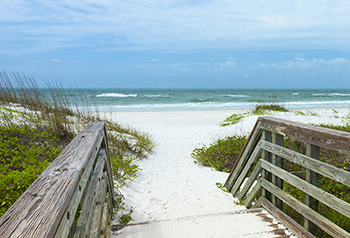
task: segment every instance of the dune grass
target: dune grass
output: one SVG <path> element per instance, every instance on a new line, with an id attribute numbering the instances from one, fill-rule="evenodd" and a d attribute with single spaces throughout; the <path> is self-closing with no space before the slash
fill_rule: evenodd
<path id="1" fill-rule="evenodd" d="M 113 174 L 117 186 L 123 186 L 126 180 L 132 180 L 140 169 L 133 161 L 144 158 L 153 151 L 155 145 L 149 135 L 128 127 L 124 127 L 115 122 L 103 119 L 99 115 L 98 110 L 94 111 L 92 106 L 83 95 L 78 101 L 69 101 L 65 90 L 58 82 L 46 82 L 45 87 L 40 87 L 34 78 L 16 73 L 9 73 L 1 70 L 0 75 L 0 161 L 0 185 L 0 217 L 27 188 L 46 168 L 83 127 L 90 121 L 105 121 L 110 152 L 110 156 Z M 85 110 L 79 110 L 79 106 L 83 106 Z"/>
<path id="2" fill-rule="evenodd" d="M 219 123 L 219 125 L 223 127 L 233 125 L 239 122 L 244 118 L 254 115 L 266 115 L 271 114 L 274 112 L 286 112 L 290 111 L 283 106 L 278 104 L 270 103 L 258 103 L 260 104 L 256 104 L 254 109 L 243 113 L 233 114 L 225 119 L 225 120 Z"/>

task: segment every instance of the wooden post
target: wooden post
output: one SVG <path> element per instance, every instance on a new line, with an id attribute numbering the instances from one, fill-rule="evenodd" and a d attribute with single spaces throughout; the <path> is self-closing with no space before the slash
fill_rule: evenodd
<path id="1" fill-rule="evenodd" d="M 282 146 L 284 145 L 284 140 L 283 136 L 275 133 L 273 133 L 272 136 L 272 142 L 275 144 Z M 272 163 L 277 166 L 281 168 L 283 168 L 283 158 L 274 154 L 272 156 Z M 274 175 L 272 175 L 272 183 L 283 190 L 283 180 L 280 178 Z M 281 210 L 283 210 L 283 202 L 279 199 L 276 196 L 272 195 L 272 202 L 275 206 Z"/>
<path id="2" fill-rule="evenodd" d="M 262 138 L 264 140 L 270 142 L 272 142 L 272 134 L 270 131 L 264 130 L 263 129 Z M 273 161 L 272 160 L 272 156 L 270 152 L 264 151 L 262 153 L 262 159 L 266 160 L 269 162 Z M 265 170 L 263 170 L 262 173 L 262 177 L 271 182 L 272 181 L 272 177 L 271 173 Z M 271 193 L 264 189 L 262 191 L 262 196 L 266 197 L 270 202 L 271 200 Z"/>
<path id="3" fill-rule="evenodd" d="M 318 187 L 319 185 L 319 174 L 311 170 L 307 169 L 305 169 L 305 180 L 313 185 Z M 319 160 L 320 158 L 320 147 L 315 145 L 310 144 L 306 144 L 306 155 Z M 305 204 L 315 211 L 318 211 L 318 202 L 319 201 L 307 194 L 305 194 Z M 304 216 L 304 227 L 313 234 L 316 235 L 318 228 L 317 226 L 306 218 Z"/>

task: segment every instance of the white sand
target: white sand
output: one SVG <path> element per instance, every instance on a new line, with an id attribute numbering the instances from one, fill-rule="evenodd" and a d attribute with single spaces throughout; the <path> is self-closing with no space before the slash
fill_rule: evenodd
<path id="1" fill-rule="evenodd" d="M 105 113 L 107 117 L 150 134 L 157 144 L 154 154 L 147 158 L 136 163 L 142 168 L 134 182 L 129 183 L 121 189 L 127 205 L 133 207 L 132 220 L 129 224 L 147 223 L 129 226 L 113 233 L 116 237 L 248 237 L 276 237 L 271 233 L 274 228 L 254 214 L 234 214 L 238 211 L 245 210 L 245 207 L 235 205 L 231 194 L 223 192 L 216 186 L 217 182 L 224 184 L 229 173 L 218 172 L 211 169 L 194 164 L 191 154 L 194 148 L 209 144 L 219 138 L 235 134 L 249 134 L 258 116 L 253 116 L 246 118 L 236 125 L 227 127 L 220 127 L 216 125 L 234 112 L 232 111 L 179 111 L 174 112 L 133 112 Z M 321 116 L 297 116 L 292 113 L 276 113 L 276 116 L 295 121 L 304 122 L 342 124 L 341 116 L 349 111 L 345 110 L 338 113 L 323 110 L 316 112 Z"/>

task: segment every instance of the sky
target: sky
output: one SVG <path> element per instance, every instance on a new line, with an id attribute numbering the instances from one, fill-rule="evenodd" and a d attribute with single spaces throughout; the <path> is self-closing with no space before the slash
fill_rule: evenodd
<path id="1" fill-rule="evenodd" d="M 58 80 L 65 86 L 71 86 L 101 88 L 350 88 L 350 0 L 292 0 L 288 1 L 276 0 L 165 0 L 84 0 L 49 0 L 0 0 L 0 70 L 32 76 L 38 81 L 49 80 Z"/>

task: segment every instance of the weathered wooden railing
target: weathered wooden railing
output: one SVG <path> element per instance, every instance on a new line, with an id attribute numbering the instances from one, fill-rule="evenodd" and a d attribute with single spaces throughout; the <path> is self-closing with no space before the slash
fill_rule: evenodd
<path id="1" fill-rule="evenodd" d="M 109 228 L 112 211 L 113 187 L 111 170 L 104 122 L 94 122 L 88 124 L 72 141 L 36 180 L 32 184 L 0 219 L 0 238 L 11 237 L 17 238 L 22 237 L 31 237 L 35 238 L 46 237 L 109 237 L 110 228 Z"/>
<path id="2" fill-rule="evenodd" d="M 350 154 L 350 133 L 308 125 L 300 123 L 265 116 L 259 117 L 245 145 L 237 162 L 224 185 L 234 196 L 240 199 L 246 207 L 250 208 L 255 201 L 254 207 L 262 206 L 294 232 L 298 237 L 313 237 L 319 228 L 334 237 L 350 237 L 349 233 L 323 216 L 318 211 L 318 201 L 350 219 L 350 204 L 318 188 L 319 174 L 350 187 L 350 172 L 338 168 L 320 161 L 320 148 L 332 149 L 344 154 Z M 301 154 L 284 147 L 284 136 L 306 143 L 306 154 Z M 286 160 L 305 168 L 305 180 L 283 169 L 283 163 Z M 305 202 L 301 202 L 283 190 L 283 183 L 288 183 L 305 193 Z M 283 212 L 283 202 L 288 205 L 304 217 L 304 227 L 300 225 Z"/>

